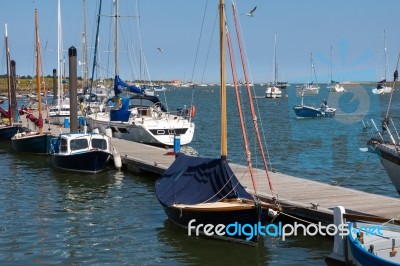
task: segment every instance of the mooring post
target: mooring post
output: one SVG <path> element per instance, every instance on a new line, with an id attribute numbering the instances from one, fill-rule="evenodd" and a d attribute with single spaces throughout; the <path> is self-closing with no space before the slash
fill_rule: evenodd
<path id="1" fill-rule="evenodd" d="M 69 76 L 70 84 L 69 88 L 70 100 L 70 132 L 77 132 L 78 130 L 78 121 L 77 114 L 78 110 L 77 97 L 77 51 L 75 47 L 71 46 L 68 51 L 69 59 Z"/>

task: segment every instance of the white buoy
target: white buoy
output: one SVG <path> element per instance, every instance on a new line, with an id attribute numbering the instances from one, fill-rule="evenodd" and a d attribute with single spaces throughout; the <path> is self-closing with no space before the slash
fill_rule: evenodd
<path id="1" fill-rule="evenodd" d="M 92 131 L 92 133 L 99 134 L 99 130 L 100 129 L 96 128 Z"/>
<path id="2" fill-rule="evenodd" d="M 112 138 L 112 129 L 111 128 L 107 128 L 106 131 L 105 135 L 111 138 Z"/>
<path id="3" fill-rule="evenodd" d="M 122 162 L 121 157 L 115 148 L 113 147 L 112 153 L 113 155 L 114 164 L 116 169 L 120 170 L 122 167 Z"/>

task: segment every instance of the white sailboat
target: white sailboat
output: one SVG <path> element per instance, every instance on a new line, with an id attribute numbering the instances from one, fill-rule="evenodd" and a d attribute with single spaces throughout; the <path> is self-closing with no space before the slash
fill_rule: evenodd
<path id="1" fill-rule="evenodd" d="M 314 66 L 313 56 L 311 52 L 311 73 L 310 77 L 311 81 L 306 83 L 297 91 L 297 95 L 299 95 L 318 94 L 319 90 L 319 86 L 317 81 L 316 74 Z M 315 79 L 315 85 L 314 82 L 314 77 Z"/>
<path id="2" fill-rule="evenodd" d="M 266 91 L 266 98 L 281 98 L 281 94 L 282 94 L 281 90 L 277 85 L 277 72 L 276 53 L 276 35 L 275 33 L 274 40 L 274 50 L 273 69 L 273 74 L 274 78 L 273 83 L 268 85 Z"/>
<path id="3" fill-rule="evenodd" d="M 116 0 L 115 5 L 114 54 L 115 68 L 114 91 L 115 97 L 106 103 L 107 106 L 100 112 L 89 114 L 86 119 L 90 130 L 98 129 L 102 133 L 106 133 L 107 128 L 111 128 L 114 137 L 136 142 L 162 146 L 173 146 L 176 137 L 180 136 L 180 145 L 185 145 L 191 142 L 193 138 L 195 126 L 193 119 L 195 112 L 195 107 L 183 108 L 174 112 L 170 112 L 157 96 L 147 94 L 145 88 L 133 85 L 129 85 L 122 81 L 119 76 L 118 61 L 118 1 Z"/>
<path id="4" fill-rule="evenodd" d="M 332 47 L 331 45 L 330 54 L 330 84 L 326 87 L 332 92 L 345 92 L 345 90 L 343 86 L 338 82 L 333 80 L 332 69 Z"/>
<path id="5" fill-rule="evenodd" d="M 387 94 L 391 93 L 392 89 L 391 87 L 386 85 L 387 69 L 387 56 L 386 39 L 386 35 L 384 30 L 384 58 L 385 62 L 384 69 L 384 78 L 379 82 L 378 83 L 376 88 L 372 89 L 372 92 L 375 94 Z"/>
<path id="6" fill-rule="evenodd" d="M 52 103 L 49 108 L 49 115 L 50 123 L 55 124 L 64 124 L 64 119 L 70 117 L 70 110 L 69 99 L 64 99 L 63 84 L 62 75 L 64 66 L 63 63 L 63 56 L 62 35 L 62 31 L 61 8 L 61 0 L 58 0 L 57 19 L 57 70 L 58 74 L 57 81 L 57 97 L 54 98 Z"/>

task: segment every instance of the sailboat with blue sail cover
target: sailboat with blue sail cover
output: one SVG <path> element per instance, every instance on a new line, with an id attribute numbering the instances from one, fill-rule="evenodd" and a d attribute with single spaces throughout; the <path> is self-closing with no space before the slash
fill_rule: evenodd
<path id="1" fill-rule="evenodd" d="M 241 184 L 231 168 L 227 156 L 227 123 L 225 61 L 225 33 L 231 55 L 231 50 L 229 34 L 225 28 L 225 9 L 224 0 L 220 0 L 220 57 L 221 71 L 220 75 L 221 105 L 221 153 L 220 158 L 213 158 L 189 156 L 184 154 L 179 154 L 173 163 L 155 183 L 156 195 L 170 221 L 183 228 L 187 228 L 189 234 L 201 234 L 226 240 L 237 241 L 248 244 L 256 244 L 260 239 L 261 235 L 257 232 L 253 234 L 234 234 L 224 231 L 219 234 L 209 234 L 202 225 L 209 227 L 229 228 L 234 225 L 245 226 L 253 226 L 262 225 L 266 222 L 269 209 L 274 207 L 258 199 L 255 183 L 253 183 L 254 195 L 250 194 Z M 251 153 L 248 146 L 247 130 L 244 125 L 243 114 L 240 104 L 237 104 L 238 110 L 241 122 L 244 145 L 248 164 L 248 173 L 254 182 Z M 240 102 L 240 94 L 234 68 L 232 67 L 237 102 Z M 250 107 L 254 125 L 254 130 L 258 133 L 257 119 L 255 117 L 254 109 Z M 249 101 L 252 101 L 252 96 L 246 72 L 245 72 L 247 93 L 249 94 Z M 236 9 L 233 2 L 233 9 L 236 18 Z M 268 168 L 265 164 L 266 173 L 268 177 Z M 262 148 L 260 153 L 264 155 Z M 272 184 L 269 183 L 272 191 Z M 237 30 L 238 40 L 239 35 Z"/>
<path id="2" fill-rule="evenodd" d="M 180 110 L 172 111 L 168 110 L 158 97 L 153 95 L 147 95 L 145 86 L 139 86 L 132 84 L 128 84 L 121 79 L 119 75 L 118 62 L 118 14 L 118 1 L 115 1 L 115 22 L 114 41 L 115 45 L 114 49 L 115 63 L 114 91 L 115 97 L 107 100 L 105 107 L 98 112 L 88 115 L 86 119 L 90 130 L 97 130 L 105 134 L 109 127 L 112 131 L 113 137 L 121 138 L 126 140 L 160 146 L 173 146 L 175 137 L 180 136 L 180 145 L 187 145 L 192 141 L 195 129 L 195 124 L 193 121 L 195 113 L 195 106 L 185 107 Z"/>

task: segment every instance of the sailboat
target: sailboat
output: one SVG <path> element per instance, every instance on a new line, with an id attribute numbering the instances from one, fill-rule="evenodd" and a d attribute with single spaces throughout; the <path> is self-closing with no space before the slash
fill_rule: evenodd
<path id="1" fill-rule="evenodd" d="M 6 122 L 0 122 L 0 140 L 10 140 L 16 133 L 21 132 L 27 131 L 19 122 L 19 113 L 17 104 L 16 91 L 16 80 L 15 65 L 15 61 L 11 60 L 10 63 L 10 56 L 8 44 L 8 38 L 7 23 L 5 26 L 5 36 L 6 56 L 7 78 L 8 102 L 8 112 L 0 107 L 0 113 L 3 118 L 6 119 Z"/>
<path id="2" fill-rule="evenodd" d="M 197 234 L 201 233 L 205 235 L 233 241 L 240 241 L 248 244 L 256 242 L 261 238 L 257 231 L 250 235 L 239 234 L 230 234 L 222 230 L 235 225 L 262 225 L 266 221 L 268 205 L 260 201 L 256 195 L 257 191 L 254 184 L 255 195 L 249 194 L 241 184 L 233 172 L 229 165 L 227 157 L 227 120 L 226 97 L 225 56 L 225 39 L 229 42 L 229 35 L 227 31 L 225 36 L 225 9 L 224 0 L 220 0 L 219 10 L 220 18 L 220 58 L 221 124 L 221 151 L 220 158 L 212 158 L 196 157 L 180 154 L 166 171 L 155 183 L 156 195 L 166 214 L 171 221 L 181 227 L 187 228 L 190 236 L 192 231 Z M 239 115 L 241 119 L 242 130 L 250 176 L 253 172 L 249 148 L 247 141 L 246 128 L 244 127 L 243 116 L 240 105 L 238 104 Z M 210 234 L 205 229 L 217 227 L 222 228 L 219 234 Z M 240 95 L 234 69 L 233 71 L 235 88 L 238 103 Z M 253 122 L 257 133 L 258 128 L 255 116 L 254 109 L 252 109 Z M 247 91 L 251 100 L 250 86 L 245 73 Z M 266 171 L 268 176 L 268 169 L 266 165 Z M 236 10 L 233 3 L 235 15 Z"/>
<path id="3" fill-rule="evenodd" d="M 303 95 L 314 94 L 318 94 L 319 90 L 318 82 L 317 81 L 315 69 L 314 65 L 313 56 L 311 52 L 311 73 L 310 77 L 312 81 L 310 82 L 305 83 L 301 88 L 301 93 L 305 94 Z M 314 77 L 315 79 L 316 84 L 314 84 Z"/>
<path id="4" fill-rule="evenodd" d="M 332 69 L 332 47 L 331 45 L 330 54 L 330 84 L 326 87 L 332 92 L 345 92 L 345 90 L 343 86 L 338 82 L 333 80 Z"/>
<path id="5" fill-rule="evenodd" d="M 115 97 L 106 101 L 106 107 L 103 111 L 90 114 L 86 118 L 89 129 L 93 131 L 97 129 L 101 132 L 105 134 L 108 128 L 111 128 L 114 137 L 136 142 L 160 146 L 173 146 L 174 142 L 175 136 L 180 136 L 180 145 L 185 145 L 190 143 L 193 139 L 195 127 L 193 120 L 195 113 L 195 107 L 183 108 L 174 112 L 170 111 L 166 107 L 157 96 L 147 95 L 145 87 L 128 84 L 119 77 L 118 60 L 118 1 L 115 1 L 115 13 L 114 48 L 115 64 L 114 91 Z"/>
<path id="6" fill-rule="evenodd" d="M 304 104 L 304 98 L 303 100 L 304 94 L 302 90 L 301 95 L 301 104 L 293 107 L 294 113 L 295 111 L 296 118 L 309 118 L 330 117 L 334 117 L 336 112 L 336 108 L 330 107 L 329 107 L 327 102 L 326 100 L 322 100 L 320 106 L 320 107 L 309 105 Z"/>
<path id="7" fill-rule="evenodd" d="M 372 89 L 373 94 L 390 94 L 392 90 L 392 88 L 391 87 L 386 85 L 387 66 L 387 56 L 386 39 L 386 35 L 384 30 L 384 55 L 385 59 L 384 74 L 384 78 L 380 81 L 378 83 L 376 88 Z"/>
<path id="8" fill-rule="evenodd" d="M 44 133 L 43 130 L 42 106 L 41 97 L 40 72 L 41 58 L 41 54 L 39 38 L 38 13 L 36 8 L 35 10 L 35 23 L 36 55 L 36 81 L 37 91 L 38 111 L 38 115 L 37 119 L 32 113 L 26 113 L 26 117 L 35 124 L 38 129 L 37 131 L 23 132 L 19 132 L 11 138 L 13 149 L 19 152 L 24 152 L 40 154 L 49 154 L 50 150 L 50 142 L 52 137 L 50 131 Z"/>
<path id="9" fill-rule="evenodd" d="M 390 115 L 390 111 L 392 103 L 394 90 L 392 90 L 390 96 L 388 106 L 385 117 L 383 119 L 381 124 L 383 129 L 379 130 L 373 119 L 371 121 L 377 134 L 377 137 L 373 137 L 367 142 L 368 150 L 374 152 L 378 155 L 381 162 L 392 182 L 399 194 L 400 194 L 400 136 L 398 131 Z M 395 73 L 394 74 L 393 88 L 395 88 L 396 82 L 398 78 L 398 67 L 400 58 L 400 54 L 399 56 Z"/>
<path id="10" fill-rule="evenodd" d="M 274 78 L 273 83 L 268 85 L 266 91 L 266 98 L 281 98 L 281 94 L 282 94 L 281 90 L 277 85 L 277 73 L 276 54 L 276 35 L 275 33 L 274 40 L 274 57 L 273 66 Z"/>
<path id="11" fill-rule="evenodd" d="M 65 66 L 63 56 L 62 34 L 61 7 L 61 0 L 58 0 L 58 17 L 57 15 L 58 20 L 57 25 L 58 25 L 57 38 L 57 71 L 58 75 L 57 80 L 57 97 L 54 98 L 52 103 L 49 108 L 48 112 L 50 123 L 55 124 L 62 125 L 64 124 L 64 120 L 69 118 L 70 114 L 70 99 L 64 93 L 63 89 L 67 80 L 63 80 L 63 75 L 65 78 Z M 82 115 L 80 110 L 78 107 L 78 115 Z"/>

